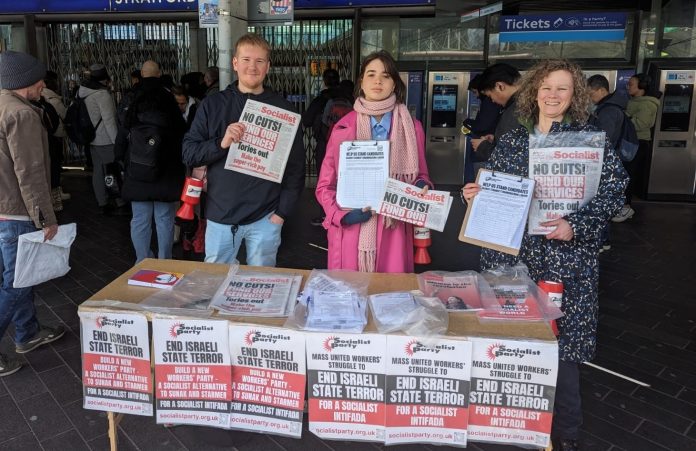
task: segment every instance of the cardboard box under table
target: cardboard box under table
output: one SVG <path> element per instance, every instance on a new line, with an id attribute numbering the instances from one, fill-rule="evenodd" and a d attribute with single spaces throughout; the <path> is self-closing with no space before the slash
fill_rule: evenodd
<path id="1" fill-rule="evenodd" d="M 513 340 L 515 344 L 533 343 L 551 345 L 556 345 L 555 337 L 547 324 L 539 322 L 498 322 L 480 323 L 474 312 L 450 314 L 448 334 L 445 338 L 482 340 L 488 343 L 486 353 L 490 355 L 499 354 L 524 354 L 524 350 L 503 348 L 501 353 L 499 346 L 507 340 Z M 128 280 L 131 275 L 141 269 L 186 273 L 196 270 L 217 274 L 227 274 L 229 265 L 173 260 L 145 259 L 113 281 L 91 297 L 89 301 L 115 300 L 121 303 L 119 309 L 105 308 L 110 311 L 128 311 L 127 304 L 138 304 L 157 289 L 129 285 Z M 373 274 L 368 289 L 369 294 L 418 289 L 416 274 Z M 282 327 L 287 318 L 238 317 L 224 316 L 228 321 L 263 326 Z M 109 436 L 112 451 L 117 450 L 117 427 L 123 415 L 108 412 Z M 265 272 L 283 272 L 303 275 L 303 287 L 311 271 L 298 269 L 241 266 L 239 270 L 253 269 Z M 79 306 L 79 312 L 100 312 L 101 306 Z M 364 333 L 377 333 L 374 322 L 370 316 Z M 152 319 L 153 313 L 134 308 L 133 311 L 146 314 L 148 321 Z M 474 390 L 475 377 L 472 371 L 472 393 Z M 216 312 L 212 318 L 221 318 Z M 474 349 L 474 361 L 477 355 Z M 505 367 L 498 366 L 502 371 Z"/>

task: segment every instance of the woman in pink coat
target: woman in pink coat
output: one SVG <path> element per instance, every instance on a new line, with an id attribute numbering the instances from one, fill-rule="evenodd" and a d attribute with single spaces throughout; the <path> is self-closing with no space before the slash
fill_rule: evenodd
<path id="1" fill-rule="evenodd" d="M 374 214 L 370 209 L 378 209 L 377 205 L 366 206 L 362 209 L 344 210 L 336 203 L 336 192 L 340 144 L 345 141 L 364 140 L 390 140 L 390 177 L 417 186 L 425 192 L 432 186 L 428 173 L 424 150 L 425 137 L 421 123 L 411 117 L 404 103 L 406 88 L 399 75 L 394 60 L 388 52 L 381 51 L 370 54 L 362 63 L 358 84 L 360 88 L 353 112 L 349 113 L 335 124 L 327 144 L 326 155 L 322 165 L 316 190 L 316 196 L 326 215 L 323 225 L 328 230 L 328 268 L 356 270 L 367 272 L 407 273 L 414 271 L 413 225 Z"/>

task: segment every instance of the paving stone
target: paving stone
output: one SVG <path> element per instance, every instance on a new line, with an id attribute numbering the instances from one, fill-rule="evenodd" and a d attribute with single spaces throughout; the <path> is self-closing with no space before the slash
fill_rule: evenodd
<path id="1" fill-rule="evenodd" d="M 684 432 L 692 422 L 673 411 L 660 408 L 655 405 L 633 397 L 624 395 L 617 392 L 612 392 L 605 398 L 604 402 L 609 405 L 625 410 L 626 412 L 657 423 L 678 432 Z"/>
<path id="2" fill-rule="evenodd" d="M 68 450 L 73 451 L 89 451 L 89 448 L 86 443 L 75 430 L 70 430 L 49 439 L 42 441 L 41 445 L 45 451 L 64 451 Z"/>
<path id="3" fill-rule="evenodd" d="M 94 451 L 105 451 L 110 450 L 110 443 L 109 439 L 108 434 L 104 434 L 91 440 L 87 443 L 90 449 Z M 118 433 L 117 446 L 119 451 L 140 451 L 120 429 Z"/>
<path id="4" fill-rule="evenodd" d="M 632 433 L 643 420 L 640 416 L 631 414 L 624 409 L 590 397 L 584 397 L 582 401 L 582 409 L 584 413 L 589 413 L 600 419 L 604 420 Z"/>
<path id="5" fill-rule="evenodd" d="M 79 318 L 77 314 L 77 306 L 70 301 L 66 304 L 57 306 L 51 308 L 54 313 L 59 317 L 64 324 L 70 328 L 79 327 Z"/>
<path id="6" fill-rule="evenodd" d="M 41 449 L 40 445 L 36 438 L 32 432 L 27 432 L 6 441 L 0 442 L 0 451 L 33 451 Z"/>
<path id="7" fill-rule="evenodd" d="M 44 345 L 25 355 L 25 357 L 36 373 L 40 373 L 47 370 L 63 365 L 63 361 L 51 346 Z"/>
<path id="8" fill-rule="evenodd" d="M 62 359 L 63 359 L 75 376 L 81 377 L 82 371 L 82 367 L 81 350 L 80 346 L 76 346 L 69 348 L 63 349 L 58 352 Z"/>
<path id="9" fill-rule="evenodd" d="M 186 449 L 176 437 L 169 429 L 155 423 L 154 417 L 143 417 L 132 415 L 126 415 L 120 423 L 120 427 L 137 447 L 144 450 L 184 450 Z"/>
<path id="10" fill-rule="evenodd" d="M 0 396 L 0 411 L 2 411 L 2 418 L 0 422 L 0 443 L 17 437 L 27 432 L 31 431 L 22 414 L 13 399 L 9 395 Z"/>
<path id="11" fill-rule="evenodd" d="M 104 434 L 108 431 L 108 421 L 106 412 L 83 409 L 83 400 L 81 399 L 70 403 L 62 403 L 63 410 L 81 436 L 88 441 L 96 438 Z M 133 417 L 137 419 L 142 417 Z"/>
<path id="12" fill-rule="evenodd" d="M 669 449 L 657 443 L 638 436 L 615 426 L 613 424 L 596 417 L 588 413 L 583 415 L 583 429 L 587 431 L 592 431 L 593 435 L 604 438 L 612 444 L 631 451 L 661 451 Z"/>
<path id="13" fill-rule="evenodd" d="M 674 413 L 692 421 L 696 416 L 696 404 L 689 403 L 663 394 L 651 388 L 640 387 L 632 396 L 655 407 Z M 685 432 L 689 424 L 682 428 L 676 425 L 672 427 L 667 423 L 666 426 L 674 430 Z M 655 421 L 659 424 L 663 424 L 661 421 Z"/>
<path id="14" fill-rule="evenodd" d="M 45 392 L 47 391 L 46 387 L 31 366 L 27 365 L 19 371 L 11 375 L 3 377 L 3 381 L 8 391 L 14 400 L 18 402 Z"/>
<path id="15" fill-rule="evenodd" d="M 692 450 L 696 449 L 696 440 L 690 438 L 649 421 L 645 421 L 637 430 L 637 434 L 649 440 L 660 443 L 662 445 L 670 449 L 677 450 Z"/>
<path id="16" fill-rule="evenodd" d="M 62 404 L 69 403 L 81 399 L 83 395 L 81 379 L 76 376 L 71 369 L 64 365 L 44 372 L 38 375 L 39 376 L 57 401 Z"/>
<path id="17" fill-rule="evenodd" d="M 616 356 L 610 359 L 606 359 L 599 355 L 594 362 L 598 365 L 602 366 L 610 370 L 639 381 L 648 384 L 653 388 L 668 395 L 674 396 L 681 391 L 682 387 L 680 384 L 669 381 L 655 375 L 641 371 L 635 367 L 640 368 L 640 365 L 635 365 L 635 362 L 630 362 L 630 359 L 624 360 L 620 356 Z M 632 365 L 625 365 L 624 362 L 628 362 Z"/>
<path id="18" fill-rule="evenodd" d="M 63 432 L 74 428 L 60 407 L 49 393 L 44 393 L 17 403 L 32 430 L 38 439 L 43 440 L 51 438 Z"/>
<path id="19" fill-rule="evenodd" d="M 66 349 L 75 347 L 79 347 L 81 344 L 78 334 L 77 336 L 71 329 L 66 329 L 65 335 L 61 339 L 54 342 L 49 345 L 54 349 L 59 352 Z"/>

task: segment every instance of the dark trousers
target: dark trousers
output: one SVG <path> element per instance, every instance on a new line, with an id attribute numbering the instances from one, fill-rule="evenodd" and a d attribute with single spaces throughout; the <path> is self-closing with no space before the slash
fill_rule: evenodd
<path id="1" fill-rule="evenodd" d="M 652 142 L 648 140 L 639 140 L 639 146 L 635 158 L 631 161 L 624 164 L 630 178 L 626 191 L 627 204 L 630 205 L 632 195 L 644 197 L 647 190 L 647 185 L 649 170 L 649 166 L 651 158 Z"/>
<path id="2" fill-rule="evenodd" d="M 582 422 L 582 415 L 580 389 L 580 376 L 578 363 L 559 360 L 559 367 L 554 408 L 554 414 L 552 428 L 552 437 L 562 439 L 568 439 L 577 440 Z"/>

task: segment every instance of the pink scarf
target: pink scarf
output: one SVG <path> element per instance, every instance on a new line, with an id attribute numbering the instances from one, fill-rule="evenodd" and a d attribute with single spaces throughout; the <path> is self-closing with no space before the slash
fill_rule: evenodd
<path id="1" fill-rule="evenodd" d="M 389 137 L 390 146 L 389 177 L 411 184 L 416 180 L 419 170 L 418 149 L 413 121 L 409 112 L 404 104 L 396 104 L 396 98 L 393 93 L 389 98 L 379 101 L 369 101 L 359 96 L 354 104 L 354 108 L 357 113 L 357 140 L 372 140 L 372 128 L 370 122 L 370 116 L 380 116 L 392 110 L 392 119 Z M 371 219 L 361 224 L 358 246 L 358 269 L 362 272 L 374 272 L 376 268 L 377 242 L 377 215 L 373 215 Z M 392 223 L 386 220 L 384 224 L 388 226 Z M 377 209 L 376 205 L 371 207 Z"/>

